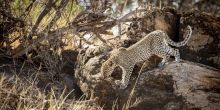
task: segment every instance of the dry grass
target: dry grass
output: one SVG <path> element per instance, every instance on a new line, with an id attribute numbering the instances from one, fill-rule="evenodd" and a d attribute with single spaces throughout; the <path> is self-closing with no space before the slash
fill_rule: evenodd
<path id="1" fill-rule="evenodd" d="M 30 79 L 24 79 L 17 76 L 16 75 L 12 76 L 7 76 L 2 73 L 0 75 L 0 109 L 3 110 L 77 110 L 88 109 L 101 110 L 102 108 L 97 106 L 91 105 L 84 103 L 87 101 L 80 100 L 82 101 L 77 101 L 74 99 L 69 99 L 67 98 L 69 94 L 65 95 L 65 92 L 57 96 L 54 94 L 57 94 L 52 89 L 50 93 L 46 95 L 44 91 L 40 90 L 37 86 L 37 81 L 34 81 Z"/>
<path id="2" fill-rule="evenodd" d="M 41 92 L 37 87 L 36 89 L 36 83 L 34 82 L 25 81 L 20 78 L 17 76 L 6 76 L 1 74 L 0 79 L 0 106 L 2 110 L 22 110 L 39 109 L 43 109 L 45 106 L 47 102 L 46 97 L 46 95 L 42 93 Z"/>
<path id="3" fill-rule="evenodd" d="M 135 91 L 136 86 L 139 79 L 140 75 L 143 71 L 144 67 L 150 62 L 148 60 L 146 61 L 142 64 L 141 68 L 138 73 L 138 76 L 134 84 L 129 96 L 127 101 L 124 105 L 122 109 L 124 110 L 128 110 L 131 106 L 136 104 L 140 102 L 139 101 L 141 100 L 137 99 L 134 101 L 132 101 L 133 96 Z"/>

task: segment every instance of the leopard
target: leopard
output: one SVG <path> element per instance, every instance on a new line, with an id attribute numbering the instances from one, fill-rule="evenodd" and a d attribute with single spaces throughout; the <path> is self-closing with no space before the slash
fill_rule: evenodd
<path id="1" fill-rule="evenodd" d="M 168 62 L 170 57 L 174 56 L 176 62 L 180 62 L 180 54 L 179 49 L 173 48 L 174 47 L 180 47 L 186 45 L 190 38 L 192 34 L 192 30 L 191 26 L 188 25 L 186 30 L 186 34 L 184 34 L 184 40 L 180 42 L 176 42 L 170 39 L 170 38 L 166 32 L 161 30 L 156 30 L 149 33 L 140 40 L 134 44 L 127 48 L 121 47 L 117 49 L 112 50 L 111 54 L 110 52 L 110 57 L 102 64 L 101 69 L 101 73 L 104 79 L 105 78 L 110 77 L 110 76 L 116 67 L 120 67 L 122 70 L 122 76 L 121 80 L 116 80 L 115 83 L 120 86 L 120 89 L 125 89 L 129 83 L 130 77 L 133 71 L 134 65 L 140 62 L 145 61 L 151 57 L 151 56 L 155 55 L 163 59 L 162 60 L 159 64 L 159 67 L 164 66 L 164 64 Z"/>

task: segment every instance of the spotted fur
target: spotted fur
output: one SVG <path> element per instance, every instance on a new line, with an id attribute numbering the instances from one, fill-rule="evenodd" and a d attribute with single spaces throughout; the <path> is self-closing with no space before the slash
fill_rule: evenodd
<path id="1" fill-rule="evenodd" d="M 181 42 L 176 42 L 172 41 L 166 33 L 160 30 L 157 30 L 152 32 L 147 35 L 142 39 L 133 45 L 128 48 L 120 48 L 112 51 L 110 57 L 107 61 L 103 63 L 101 70 L 102 75 L 106 78 L 106 77 L 110 76 L 116 66 L 118 66 L 123 69 L 122 70 L 123 72 L 122 76 L 122 80 L 120 82 L 120 88 L 123 89 L 127 87 L 129 80 L 133 70 L 134 65 L 139 62 L 144 61 L 145 61 L 151 57 L 152 55 L 156 55 L 164 59 L 162 61 L 160 64 L 161 66 L 165 64 L 171 56 L 174 56 L 176 61 L 178 62 L 180 58 L 180 54 L 178 49 L 175 49 L 169 46 L 170 45 L 178 47 L 183 46 L 187 43 L 191 36 L 192 32 L 191 26 L 187 26 L 187 33 L 185 39 Z"/>

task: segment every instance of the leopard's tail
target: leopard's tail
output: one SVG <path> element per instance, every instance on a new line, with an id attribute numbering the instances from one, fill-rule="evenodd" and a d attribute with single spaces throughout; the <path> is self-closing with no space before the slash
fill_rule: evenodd
<path id="1" fill-rule="evenodd" d="M 188 25 L 187 27 L 187 31 L 185 32 L 187 32 L 185 36 L 185 39 L 183 41 L 179 42 L 175 42 L 170 39 L 169 36 L 166 36 L 166 40 L 168 43 L 169 44 L 176 47 L 180 47 L 186 45 L 190 38 L 192 33 L 192 29 L 191 26 Z"/>

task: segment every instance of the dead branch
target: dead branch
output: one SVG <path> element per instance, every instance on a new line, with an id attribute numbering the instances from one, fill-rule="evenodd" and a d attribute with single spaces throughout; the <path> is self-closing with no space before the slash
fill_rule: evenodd
<path id="1" fill-rule="evenodd" d="M 108 42 L 101 38 L 99 34 L 103 34 L 108 33 L 107 30 L 112 28 L 114 26 L 123 22 L 127 22 L 130 21 L 129 17 L 138 12 L 143 12 L 148 11 L 145 9 L 139 9 L 141 10 L 136 10 L 129 13 L 117 20 L 102 22 L 102 20 L 96 20 L 101 18 L 99 17 L 94 17 L 98 19 L 94 19 L 91 21 L 86 23 L 88 24 L 87 26 L 85 22 L 84 24 L 79 24 L 80 21 L 77 19 L 70 24 L 70 26 L 57 29 L 53 31 L 49 31 L 48 33 L 43 32 L 36 34 L 37 33 L 33 33 L 33 36 L 37 36 L 37 39 L 34 39 L 30 42 L 28 47 L 26 47 L 23 45 L 19 45 L 13 52 L 13 57 L 18 57 L 23 55 L 31 50 L 41 42 L 44 40 L 48 40 L 49 41 L 52 39 L 56 39 L 61 36 L 59 35 L 68 34 L 76 34 L 79 32 L 91 32 L 95 33 L 100 40 L 105 43 L 107 43 Z M 79 14 L 78 18 L 83 18 L 83 13 L 85 14 L 87 12 L 83 12 Z M 36 28 L 37 24 L 39 24 L 37 21 L 35 25 L 33 28 Z M 99 15 L 103 16 L 104 15 L 99 13 L 95 15 Z M 41 14 L 39 18 L 39 19 L 45 14 Z M 89 13 L 92 15 L 90 11 Z M 39 21 L 41 21 L 40 20 L 36 20 Z M 101 23 L 101 27 L 100 25 Z"/>
<path id="2" fill-rule="evenodd" d="M 13 57 L 18 57 L 23 55 L 31 50 L 41 42 L 44 40 L 48 40 L 55 39 L 59 37 L 60 37 L 60 35 L 64 34 L 77 33 L 76 29 L 68 27 L 62 27 L 64 28 L 60 28 L 56 30 L 50 32 L 46 34 L 45 33 L 33 34 L 34 36 L 38 36 L 37 38 L 32 40 L 29 44 L 27 48 L 25 44 L 24 46 L 23 44 L 18 46 L 15 50 L 14 48 L 12 55 L 13 53 Z"/>
<path id="3" fill-rule="evenodd" d="M 87 32 L 78 37 L 83 41 L 87 44 L 92 45 L 93 45 L 93 43 L 85 39 L 84 36 L 85 35 L 87 34 Z"/>
<path id="4" fill-rule="evenodd" d="M 56 22 L 61 16 L 61 12 L 63 12 L 64 8 L 65 8 L 69 1 L 70 0 L 62 0 L 59 7 L 58 7 L 55 15 L 51 22 L 50 22 L 44 30 L 43 32 L 47 32 Z"/>
<path id="5" fill-rule="evenodd" d="M 22 16 L 30 15 L 29 14 L 36 0 L 32 0 L 30 4 L 29 4 L 25 10 L 24 14 Z"/>
<path id="6" fill-rule="evenodd" d="M 34 33 L 38 27 L 41 21 L 47 14 L 48 13 L 49 13 L 52 8 L 54 2 L 52 1 L 54 0 L 48 0 L 48 1 L 44 9 L 38 17 L 33 27 L 32 28 L 31 33 Z"/>
<path id="7" fill-rule="evenodd" d="M 12 14 L 11 13 L 6 11 L 7 10 L 0 9 L 0 12 L 2 16 L 9 18 L 9 19 L 14 21 L 17 22 L 21 23 L 21 25 L 24 25 L 24 21 L 20 18 L 16 17 Z"/>
<path id="8" fill-rule="evenodd" d="M 140 9 L 132 11 L 124 16 L 117 20 L 117 23 L 124 22 L 125 21 L 131 16 L 137 13 L 143 12 L 147 12 L 147 9 Z"/>
<path id="9" fill-rule="evenodd" d="M 107 44 L 106 40 L 103 39 L 100 35 L 101 34 L 95 33 L 94 33 L 98 39 L 104 43 L 105 44 Z"/>

